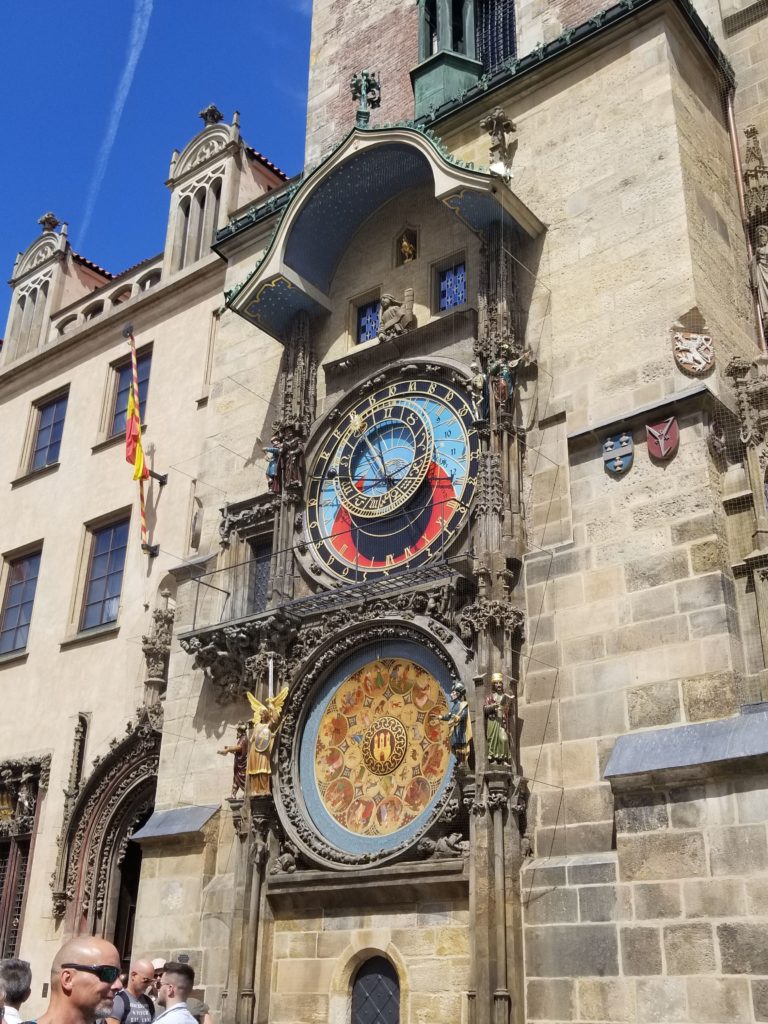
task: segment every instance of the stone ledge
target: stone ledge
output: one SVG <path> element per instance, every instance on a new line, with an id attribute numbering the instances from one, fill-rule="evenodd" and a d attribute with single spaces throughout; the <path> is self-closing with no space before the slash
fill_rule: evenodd
<path id="1" fill-rule="evenodd" d="M 607 764 L 603 776 L 611 785 L 614 792 L 629 789 L 641 789 L 659 785 L 678 785 L 724 775 L 739 774 L 768 768 L 768 711 L 756 711 L 752 713 L 704 723 L 683 725 L 619 736 Z"/>
<path id="2" fill-rule="evenodd" d="M 267 898 L 275 908 L 306 908 L 310 906 L 337 907 L 437 902 L 448 899 L 467 899 L 469 892 L 468 864 L 462 857 L 443 861 L 423 862 L 408 862 L 378 869 L 373 878 L 369 869 L 329 871 L 313 870 L 267 875 Z"/>

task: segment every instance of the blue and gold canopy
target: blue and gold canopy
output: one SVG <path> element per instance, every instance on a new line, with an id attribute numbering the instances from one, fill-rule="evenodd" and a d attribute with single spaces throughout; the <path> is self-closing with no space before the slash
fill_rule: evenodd
<path id="1" fill-rule="evenodd" d="M 315 315 L 330 310 L 329 290 L 339 261 L 362 224 L 385 203 L 401 193 L 418 186 L 432 186 L 435 198 L 446 206 L 473 231 L 483 232 L 499 220 L 533 238 L 543 231 L 544 226 L 499 177 L 454 160 L 434 136 L 415 127 L 399 126 L 374 129 L 353 129 L 338 148 L 302 181 L 285 209 L 267 250 L 246 281 L 229 296 L 228 307 L 282 342 L 296 313 L 303 310 Z"/>

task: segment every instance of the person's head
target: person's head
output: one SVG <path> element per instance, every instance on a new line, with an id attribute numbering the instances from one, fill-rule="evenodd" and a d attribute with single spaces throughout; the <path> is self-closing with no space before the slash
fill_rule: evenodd
<path id="1" fill-rule="evenodd" d="M 146 994 L 149 989 L 153 986 L 154 980 L 154 969 L 152 961 L 148 958 L 142 957 L 132 962 L 126 987 L 132 995 L 136 997 Z"/>
<path id="2" fill-rule="evenodd" d="M 245 734 L 247 730 L 246 724 L 243 722 L 238 722 L 236 728 L 236 735 L 239 737 Z"/>
<path id="3" fill-rule="evenodd" d="M 502 673 L 493 673 L 492 678 L 492 689 L 496 692 L 501 693 L 503 690 L 503 677 Z"/>
<path id="4" fill-rule="evenodd" d="M 464 686 L 461 682 L 456 682 L 453 686 L 451 692 L 451 696 L 454 700 L 458 700 L 460 701 L 464 699 L 466 695 L 466 691 Z"/>
<path id="5" fill-rule="evenodd" d="M 185 1002 L 194 987 L 195 975 L 193 968 L 189 965 L 176 962 L 166 962 L 158 991 L 158 1005 L 166 1007 L 170 1007 L 178 1003 Z"/>
<path id="6" fill-rule="evenodd" d="M 7 958 L 0 960 L 0 985 L 5 993 L 4 1004 L 17 1009 L 31 997 L 31 982 L 32 978 L 30 964 L 25 960 Z"/>
<path id="7" fill-rule="evenodd" d="M 105 940 L 90 936 L 80 936 L 65 943 L 55 955 L 51 970 L 51 997 L 50 1012 L 54 1016 L 66 1006 L 69 1014 L 78 1017 L 84 1022 L 91 1022 L 111 1010 L 115 994 L 122 988 L 120 977 L 120 958 L 116 948 Z"/>

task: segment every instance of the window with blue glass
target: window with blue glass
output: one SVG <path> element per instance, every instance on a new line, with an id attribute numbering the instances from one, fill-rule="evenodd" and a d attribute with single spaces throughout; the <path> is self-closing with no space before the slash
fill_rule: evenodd
<path id="1" fill-rule="evenodd" d="M 439 311 L 445 311 L 466 304 L 467 298 L 466 265 L 463 260 L 438 271 L 438 287 Z"/>
<path id="2" fill-rule="evenodd" d="M 81 626 L 83 630 L 113 622 L 117 620 L 128 538 L 129 521 L 126 519 L 92 531 L 92 540 Z"/>
<path id="3" fill-rule="evenodd" d="M 13 560 L 9 564 L 7 582 L 0 623 L 0 655 L 26 648 L 42 552 L 38 551 Z"/>
<path id="4" fill-rule="evenodd" d="M 360 967 L 355 977 L 352 992 L 351 1024 L 400 1024 L 400 988 L 397 973 L 392 964 L 383 957 L 376 956 L 365 961 Z"/>
<path id="5" fill-rule="evenodd" d="M 117 379 L 116 384 L 115 398 L 112 416 L 110 436 L 115 436 L 125 430 L 127 408 L 132 376 L 131 360 L 118 365 L 115 369 Z M 151 351 L 137 356 L 137 370 L 141 420 L 144 422 L 151 363 Z"/>
<path id="6" fill-rule="evenodd" d="M 380 307 L 379 298 L 357 307 L 357 343 L 361 343 L 373 340 L 377 337 L 379 329 L 380 317 Z"/>
<path id="7" fill-rule="evenodd" d="M 64 394 L 40 404 L 37 409 L 37 418 L 31 456 L 30 471 L 33 472 L 54 464 L 58 462 L 61 441 L 67 406 L 68 395 Z"/>

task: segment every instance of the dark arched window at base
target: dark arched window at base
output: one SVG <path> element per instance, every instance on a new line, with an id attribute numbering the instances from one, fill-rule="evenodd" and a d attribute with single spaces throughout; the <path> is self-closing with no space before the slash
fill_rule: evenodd
<path id="1" fill-rule="evenodd" d="M 400 1024 L 400 987 L 396 970 L 389 961 L 382 957 L 372 957 L 360 966 L 354 980 L 352 994 L 351 1024 Z"/>

